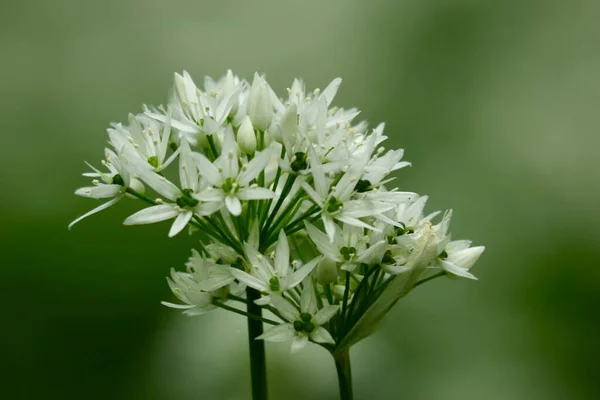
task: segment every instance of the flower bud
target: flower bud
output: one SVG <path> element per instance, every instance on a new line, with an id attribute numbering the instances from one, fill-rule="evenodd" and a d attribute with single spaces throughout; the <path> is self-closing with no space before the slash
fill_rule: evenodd
<path id="1" fill-rule="evenodd" d="M 238 130 L 237 137 L 237 142 L 240 150 L 247 154 L 254 154 L 256 150 L 257 145 L 257 141 L 255 132 L 253 127 L 252 122 L 249 116 L 245 116 Z"/>
<path id="2" fill-rule="evenodd" d="M 320 284 L 324 285 L 328 285 L 328 284 L 336 281 L 338 276 L 338 272 L 336 262 L 331 260 L 327 258 L 323 258 L 317 266 L 316 270 L 317 280 Z"/>
<path id="3" fill-rule="evenodd" d="M 273 117 L 273 106 L 271 96 L 271 89 L 266 81 L 255 72 L 254 78 L 247 102 L 246 111 L 253 123 L 255 128 L 264 132 L 270 125 Z"/>
<path id="4" fill-rule="evenodd" d="M 287 151 L 291 152 L 296 140 L 298 127 L 298 115 L 297 108 L 296 104 L 291 104 L 286 110 L 281 119 L 279 126 L 282 141 L 285 146 Z"/>

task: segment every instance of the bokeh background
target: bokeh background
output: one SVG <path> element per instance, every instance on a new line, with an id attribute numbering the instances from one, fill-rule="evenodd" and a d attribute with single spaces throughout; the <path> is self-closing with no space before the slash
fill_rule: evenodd
<path id="1" fill-rule="evenodd" d="M 419 289 L 397 305 L 377 334 L 352 348 L 356 399 L 600 399 L 599 245 L 600 47 L 600 1 L 500 1 L 287 1 L 27 0 L 0 4 L 0 240 L 0 397 L 11 399 L 247 399 L 249 386 L 245 321 L 224 311 L 189 319 L 159 305 L 159 300 L 172 299 L 164 279 L 170 266 L 181 267 L 197 238 L 183 235 L 167 240 L 167 225 L 124 227 L 120 222 L 138 206 L 132 201 L 89 219 L 68 232 L 67 223 L 97 204 L 73 195 L 74 189 L 86 184 L 84 159 L 98 164 L 106 138 L 104 131 L 111 121 L 126 121 L 127 113 L 140 111 L 142 103 L 159 104 L 165 102 L 174 71 L 188 70 L 200 83 L 204 75 L 220 76 L 228 68 L 249 79 L 255 70 L 264 72 L 275 89 L 283 94 L 295 76 L 303 77 L 310 87 L 323 87 L 336 75 L 345 79 L 336 104 L 362 108 L 362 117 L 374 124 L 385 120 L 391 145 L 405 148 L 413 167 L 399 173 L 400 187 L 431 195 L 429 210 L 454 208 L 455 217 L 452 229 L 455 238 L 469 238 L 488 247 L 475 269 L 479 282 L 437 280 Z M 267 345 L 272 399 L 336 399 L 336 373 L 328 354 L 316 347 L 292 356 L 287 345 Z"/>

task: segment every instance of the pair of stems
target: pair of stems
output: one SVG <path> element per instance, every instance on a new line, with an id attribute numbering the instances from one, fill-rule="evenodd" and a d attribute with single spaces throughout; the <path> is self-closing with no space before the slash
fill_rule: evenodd
<path id="1" fill-rule="evenodd" d="M 251 373 L 252 395 L 252 400 L 267 400 L 268 396 L 265 348 L 265 344 L 263 340 L 257 340 L 255 339 L 263 333 L 263 323 L 257 318 L 247 318 Z M 352 380 L 349 348 L 344 350 L 332 353 L 334 359 L 337 372 L 340 394 L 340 400 L 353 400 Z M 260 293 L 256 290 L 248 287 L 246 290 L 247 304 L 247 310 L 248 314 L 262 318 L 262 308 L 255 304 L 255 300 L 260 299 Z"/>

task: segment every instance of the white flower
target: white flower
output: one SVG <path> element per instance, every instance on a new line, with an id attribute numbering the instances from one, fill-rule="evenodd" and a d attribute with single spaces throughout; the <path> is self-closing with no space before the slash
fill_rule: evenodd
<path id="1" fill-rule="evenodd" d="M 343 270 L 353 271 L 358 264 L 365 263 L 370 264 L 376 254 L 383 252 L 386 242 L 382 240 L 367 248 L 367 244 L 362 228 L 347 224 L 344 224 L 342 230 L 337 224 L 335 227 L 334 239 L 332 243 L 326 234 L 308 222 L 305 222 L 307 232 L 319 251 L 327 258 L 340 264 Z"/>
<path id="2" fill-rule="evenodd" d="M 195 160 L 209 186 L 193 197 L 197 200 L 213 204 L 217 209 L 224 205 L 232 215 L 239 216 L 242 211 L 241 201 L 267 199 L 274 197 L 274 193 L 268 189 L 251 185 L 252 181 L 264 170 L 270 159 L 271 155 L 269 149 L 256 153 L 254 158 L 247 164 L 239 168 L 239 153 L 232 132 L 226 131 L 221 156 L 212 164 L 205 155 L 198 153 L 194 154 Z"/>
<path id="3" fill-rule="evenodd" d="M 313 285 L 311 280 L 307 279 L 304 283 L 299 310 L 287 300 L 278 295 L 272 296 L 272 302 L 274 306 L 288 322 L 269 328 L 260 336 L 256 339 L 277 342 L 291 340 L 293 339 L 292 348 L 292 352 L 296 352 L 304 348 L 309 339 L 316 343 L 335 344 L 335 341 L 327 329 L 322 326 L 326 323 L 339 311 L 339 305 L 326 305 L 321 310 L 317 310 L 317 301 Z"/>
<path id="4" fill-rule="evenodd" d="M 105 159 L 102 164 L 109 169 L 109 173 L 103 173 L 93 167 L 89 163 L 88 165 L 94 172 L 84 174 L 86 177 L 99 178 L 104 182 L 101 182 L 97 179 L 93 181 L 94 186 L 78 188 L 75 192 L 76 195 L 95 199 L 103 199 L 112 198 L 109 201 L 99 206 L 77 218 L 69 224 L 68 229 L 71 229 L 75 224 L 92 215 L 106 209 L 120 201 L 125 195 L 127 188 L 131 188 L 139 192 L 144 192 L 144 185 L 134 177 L 130 173 L 126 158 L 121 153 L 118 155 L 111 150 L 105 149 Z"/>
<path id="5" fill-rule="evenodd" d="M 279 234 L 279 239 L 276 246 L 274 265 L 268 258 L 261 254 L 254 248 L 245 242 L 244 248 L 250 265 L 250 273 L 233 268 L 231 270 L 233 276 L 243 283 L 257 290 L 266 295 L 275 294 L 280 294 L 295 287 L 303 281 L 314 269 L 322 257 L 317 257 L 304 265 L 295 270 L 291 267 L 289 258 L 290 254 L 288 241 L 283 229 Z M 270 301 L 269 296 L 265 296 L 256 303 L 266 304 Z"/>
<path id="6" fill-rule="evenodd" d="M 183 230 L 195 214 L 202 215 L 209 215 L 217 209 L 213 205 L 202 203 L 193 197 L 199 189 L 199 177 L 197 167 L 188 143 L 182 140 L 180 159 L 180 182 L 183 189 L 179 188 L 162 176 L 151 170 L 138 165 L 139 177 L 147 184 L 167 199 L 173 201 L 173 203 L 155 205 L 142 210 L 130 216 L 124 221 L 124 225 L 138 225 L 154 223 L 175 218 L 169 233 L 169 237 L 173 237 Z"/>
<path id="7" fill-rule="evenodd" d="M 470 247 L 471 242 L 467 240 L 460 240 L 448 243 L 441 255 L 437 260 L 436 264 L 444 270 L 450 277 L 457 276 L 476 280 L 477 278 L 469 272 L 470 269 L 479 258 L 485 249 L 485 246 Z"/>

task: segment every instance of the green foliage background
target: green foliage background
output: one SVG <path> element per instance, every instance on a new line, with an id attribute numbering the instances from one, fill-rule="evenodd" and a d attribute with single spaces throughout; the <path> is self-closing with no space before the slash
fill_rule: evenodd
<path id="1" fill-rule="evenodd" d="M 74 189 L 88 182 L 78 175 L 86 169 L 83 160 L 99 163 L 106 140 L 104 131 L 110 121 L 124 121 L 143 104 L 165 102 L 174 71 L 188 70 L 200 82 L 204 75 L 220 76 L 228 67 L 249 79 L 255 70 L 265 72 L 274 88 L 282 94 L 295 76 L 303 77 L 310 87 L 323 87 L 337 75 L 344 79 L 337 104 L 362 108 L 362 117 L 374 124 L 385 120 L 391 146 L 404 148 L 413 167 L 399 172 L 400 187 L 431 195 L 429 210 L 452 207 L 456 213 L 452 229 L 455 238 L 469 238 L 488 248 L 474 270 L 480 282 L 437 280 L 418 289 L 395 307 L 378 333 L 352 349 L 357 399 L 600 399 L 598 379 L 600 279 L 598 260 L 600 107 L 600 2 L 591 1 L 329 1 L 286 1 L 27 0 L 0 4 L 0 169 L 1 173 L 0 220 L 1 257 L 0 278 L 0 397 L 15 399 L 247 399 L 249 386 L 245 321 L 221 311 L 201 318 L 186 318 L 159 305 L 160 300 L 171 299 L 164 279 L 170 266 L 181 267 L 196 239 L 183 235 L 167 240 L 167 225 L 123 227 L 121 221 L 140 206 L 132 200 L 67 230 L 67 223 L 96 204 L 73 196 Z M 270 386 L 273 399 L 334 399 L 337 391 L 333 363 L 325 352 L 313 347 L 298 355 L 289 355 L 287 345 L 268 345 Z"/>

